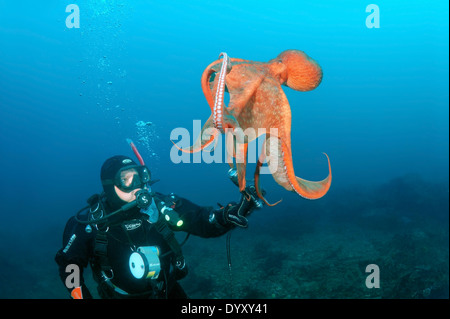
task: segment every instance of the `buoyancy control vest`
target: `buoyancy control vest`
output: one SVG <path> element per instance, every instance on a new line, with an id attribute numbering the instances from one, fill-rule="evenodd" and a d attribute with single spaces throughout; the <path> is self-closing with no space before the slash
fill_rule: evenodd
<path id="1" fill-rule="evenodd" d="M 91 266 L 94 271 L 97 282 L 101 285 L 106 285 L 116 293 L 125 297 L 131 295 L 112 283 L 111 280 L 114 276 L 108 254 L 108 232 L 113 223 L 117 224 L 117 214 L 114 219 L 109 220 L 105 208 L 104 196 L 96 194 L 88 199 L 89 208 L 88 217 L 89 224 L 85 227 L 94 227 L 96 232 L 94 239 L 94 258 L 92 259 Z M 165 196 L 161 194 L 151 193 L 154 199 L 159 212 L 158 220 L 151 225 L 162 237 L 173 255 L 171 259 L 172 265 L 172 269 L 169 275 L 171 278 L 165 278 L 166 284 L 166 293 L 176 281 L 186 277 L 188 270 L 180 244 L 175 237 L 173 230 L 169 227 L 168 223 L 172 222 L 172 225 L 180 225 L 180 220 L 178 214 L 175 210 L 177 203 L 175 195 Z M 157 274 L 159 274 L 158 263 L 159 252 L 156 247 L 149 246 L 147 247 L 139 247 L 135 253 L 130 256 L 129 265 L 130 269 L 137 279 L 139 276 L 144 280 L 150 280 L 152 283 L 153 290 L 163 289 L 151 279 L 158 278 Z M 99 220 L 98 224 L 95 220 Z"/>

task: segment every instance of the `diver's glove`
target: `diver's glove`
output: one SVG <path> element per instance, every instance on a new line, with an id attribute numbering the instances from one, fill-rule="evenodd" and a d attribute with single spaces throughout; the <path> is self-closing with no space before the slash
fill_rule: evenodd
<path id="1" fill-rule="evenodd" d="M 248 221 L 246 217 L 250 211 L 249 207 L 252 205 L 250 201 L 244 198 L 244 195 L 238 205 L 234 202 L 227 205 L 224 209 L 224 218 L 228 224 L 233 224 L 233 225 L 245 228 L 248 227 Z"/>
<path id="2" fill-rule="evenodd" d="M 242 192 L 245 197 L 249 199 L 253 202 L 254 206 L 252 209 L 258 209 L 262 208 L 264 203 L 258 196 L 256 191 L 256 187 L 252 184 L 250 184 L 250 185 L 246 187 L 244 191 Z M 264 189 L 261 189 L 261 193 L 263 197 L 266 193 Z"/>
<path id="3" fill-rule="evenodd" d="M 226 224 L 233 225 L 244 228 L 248 227 L 248 220 L 247 218 L 255 208 L 261 208 L 263 204 L 261 200 L 257 196 L 255 186 L 251 185 L 246 187 L 246 188 L 242 193 L 241 199 L 239 203 L 232 202 L 223 208 L 222 216 Z"/>

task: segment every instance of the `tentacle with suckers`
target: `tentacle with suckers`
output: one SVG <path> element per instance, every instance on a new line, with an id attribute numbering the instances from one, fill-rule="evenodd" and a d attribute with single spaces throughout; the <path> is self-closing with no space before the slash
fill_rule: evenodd
<path id="1" fill-rule="evenodd" d="M 193 153 L 204 150 L 208 146 L 214 141 L 215 141 L 214 149 L 217 144 L 217 137 L 223 132 L 224 122 L 224 114 L 223 99 L 225 91 L 225 77 L 231 68 L 231 64 L 226 53 L 220 53 L 219 58 L 223 55 L 223 60 L 216 91 L 214 104 L 212 106 L 212 93 L 209 87 L 209 81 L 211 76 L 215 71 L 212 67 L 211 63 L 205 70 L 202 76 L 201 82 L 202 84 L 202 88 L 208 103 L 212 109 L 213 113 L 203 127 L 199 136 L 193 146 L 191 146 L 187 149 L 182 149 L 172 141 L 173 144 L 181 151 L 189 153 Z M 219 131 L 210 131 L 214 128 Z"/>
<path id="2" fill-rule="evenodd" d="M 226 61 L 227 64 L 225 69 L 227 74 L 231 71 L 232 65 L 235 63 L 257 63 L 259 62 L 254 62 L 250 60 L 241 59 L 237 58 L 229 58 L 227 54 L 227 58 L 219 59 L 209 64 L 205 69 L 202 75 L 201 80 L 201 84 L 202 90 L 210 108 L 212 113 L 214 113 L 214 101 L 213 92 L 217 92 L 217 80 L 214 87 L 211 90 L 210 84 L 211 76 L 215 73 L 220 72 L 221 69 L 215 68 L 220 64 Z M 218 57 L 222 56 L 222 52 Z"/>
<path id="3" fill-rule="evenodd" d="M 262 193 L 262 189 L 260 185 L 260 170 L 266 159 L 266 142 L 270 139 L 270 135 L 268 133 L 266 136 L 266 141 L 262 144 L 262 148 L 260 156 L 259 156 L 255 170 L 254 177 L 254 182 L 257 195 L 261 200 L 263 200 L 266 205 L 270 206 L 274 206 L 281 202 L 283 200 L 281 199 L 273 204 L 269 203 L 266 199 Z"/>
<path id="4" fill-rule="evenodd" d="M 318 199 L 324 196 L 328 191 L 331 185 L 332 177 L 330 161 L 328 155 L 324 153 L 328 161 L 329 174 L 323 181 L 309 181 L 295 176 L 295 175 L 292 163 L 292 156 L 286 144 L 279 137 L 266 137 L 266 141 L 263 145 L 263 150 L 258 161 L 255 173 L 255 183 L 257 194 L 267 205 L 272 206 L 278 204 L 281 200 L 273 204 L 268 203 L 261 193 L 261 188 L 259 180 L 259 175 L 260 169 L 267 156 L 267 161 L 268 167 L 275 181 L 289 191 L 293 191 L 304 198 L 309 199 Z"/>
<path id="5" fill-rule="evenodd" d="M 234 126 L 233 123 L 227 123 L 226 119 L 229 117 L 223 104 L 225 89 L 225 76 L 231 69 L 231 63 L 227 53 L 220 53 L 219 58 L 223 55 L 222 64 L 218 80 L 213 91 L 216 92 L 214 102 L 213 99 L 212 91 L 209 86 L 209 82 L 212 75 L 217 71 L 213 69 L 213 66 L 217 64 L 219 60 L 212 63 L 206 68 L 202 75 L 201 82 L 203 92 L 212 111 L 212 115 L 205 124 L 202 129 L 200 135 L 194 145 L 186 149 L 180 148 L 177 144 L 172 141 L 173 144 L 180 150 L 187 153 L 193 153 L 204 150 L 208 146 L 215 140 L 214 149 L 217 144 L 217 137 L 224 132 L 224 128 Z M 217 131 L 211 131 L 214 127 Z"/>
<path id="6" fill-rule="evenodd" d="M 215 128 L 214 128 L 212 116 L 211 115 L 205 124 L 202 129 L 199 136 L 196 141 L 193 145 L 187 148 L 180 148 L 175 142 L 171 140 L 175 147 L 179 150 L 186 153 L 195 153 L 203 150 L 210 145 L 215 141 L 214 148 L 217 144 L 217 138 L 221 133 Z"/>
<path id="7" fill-rule="evenodd" d="M 215 97 L 213 111 L 213 119 L 214 127 L 218 129 L 222 133 L 224 133 L 224 105 L 225 83 L 225 79 L 226 75 L 231 69 L 231 64 L 227 54 L 223 52 L 218 57 L 223 56 L 222 66 L 221 67 L 217 83 L 217 87 Z"/>
<path id="8" fill-rule="evenodd" d="M 294 191 L 299 195 L 307 199 L 318 199 L 324 196 L 328 191 L 331 185 L 332 177 L 330 161 L 328 155 L 324 153 L 327 158 L 329 175 L 326 178 L 320 181 L 309 181 L 295 176 L 293 165 L 292 156 L 290 149 L 282 139 L 278 139 L 278 151 L 270 154 L 271 160 L 276 156 L 278 157 L 278 167 L 273 176 L 276 181 L 287 190 Z"/>

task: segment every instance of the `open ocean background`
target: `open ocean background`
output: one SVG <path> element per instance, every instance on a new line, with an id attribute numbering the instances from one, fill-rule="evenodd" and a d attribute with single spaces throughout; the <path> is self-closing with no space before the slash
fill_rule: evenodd
<path id="1" fill-rule="evenodd" d="M 133 139 L 158 182 L 153 189 L 165 193 L 174 192 L 206 207 L 239 199 L 238 189 L 226 178 L 228 163 L 174 164 L 170 158 L 170 132 L 179 126 L 193 132 L 193 120 L 206 121 L 211 113 L 199 85 L 203 69 L 223 51 L 232 57 L 266 62 L 288 48 L 303 50 L 321 65 L 324 75 L 320 87 L 308 93 L 284 88 L 292 109 L 292 151 L 296 176 L 311 180 L 321 180 L 328 174 L 323 151 L 330 156 L 334 180 L 328 194 L 318 201 L 308 201 L 283 189 L 266 174 L 261 181 L 270 202 L 283 198 L 283 203 L 252 213 L 249 229 L 233 231 L 231 242 L 233 280 L 228 271 L 224 237 L 213 239 L 191 238 L 183 248 L 191 273 L 180 283 L 192 298 L 449 298 L 449 23 L 448 1 L 375 1 L 380 9 L 380 28 L 366 28 L 366 1 L 225 1 L 62 0 L 30 1 L 0 0 L 0 298 L 65 298 L 69 297 L 58 275 L 54 256 L 60 247 L 65 222 L 82 207 L 89 196 L 101 191 L 100 168 L 106 158 L 119 154 L 134 156 L 125 139 Z M 367 289 L 365 266 L 376 263 L 380 269 L 381 288 Z M 80 10 L 80 28 L 66 28 L 66 5 L 76 3 Z M 248 179 L 252 178 L 254 164 L 248 166 Z M 88 274 L 88 284 L 94 293 L 96 288 Z M 140 121 L 152 123 L 141 127 Z"/>

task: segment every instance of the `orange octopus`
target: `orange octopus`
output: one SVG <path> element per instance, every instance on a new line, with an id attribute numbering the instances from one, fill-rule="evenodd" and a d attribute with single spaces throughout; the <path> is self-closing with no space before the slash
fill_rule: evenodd
<path id="1" fill-rule="evenodd" d="M 319 199 L 329 191 L 332 179 L 330 161 L 327 155 L 329 175 L 321 181 L 309 181 L 295 176 L 294 172 L 291 149 L 291 112 L 289 103 L 281 85 L 287 86 L 298 91 L 309 91 L 315 89 L 320 83 L 322 79 L 322 71 L 319 65 L 302 51 L 296 50 L 286 50 L 273 59 L 265 63 L 233 58 L 229 58 L 226 53 L 221 53 L 218 60 L 211 63 L 204 71 L 201 80 L 202 90 L 211 109 L 212 114 L 203 127 L 200 135 L 196 143 L 188 149 L 181 150 L 192 153 L 202 150 L 209 145 L 222 133 L 232 132 L 236 138 L 231 139 L 237 170 L 240 192 L 245 189 L 246 160 L 249 142 L 264 134 L 266 138 L 256 166 L 255 175 L 255 186 L 258 196 L 269 206 L 277 205 L 268 203 L 262 194 L 259 180 L 260 170 L 266 160 L 271 173 L 276 182 L 289 191 L 294 191 L 301 196 L 308 199 Z M 229 103 L 228 107 L 224 105 L 224 98 L 226 90 L 229 94 Z M 248 129 L 253 129 L 254 134 L 247 134 Z M 234 167 L 234 163 L 230 163 L 230 167 Z"/>

